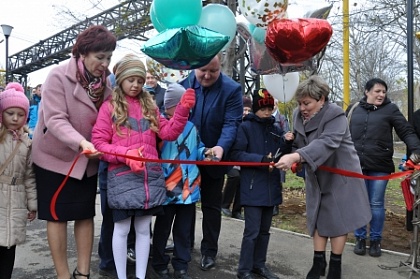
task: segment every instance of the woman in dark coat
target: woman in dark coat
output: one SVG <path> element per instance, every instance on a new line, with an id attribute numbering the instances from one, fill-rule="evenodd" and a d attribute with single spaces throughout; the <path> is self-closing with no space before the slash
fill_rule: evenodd
<path id="1" fill-rule="evenodd" d="M 395 130 L 400 139 L 406 143 L 409 149 L 415 154 L 419 154 L 420 148 L 420 142 L 413 128 L 408 122 L 397 106 L 390 101 L 387 96 L 387 85 L 383 80 L 375 78 L 368 81 L 365 86 L 365 95 L 354 108 L 350 117 L 350 129 L 352 138 L 360 160 L 360 164 L 364 174 L 371 176 L 384 176 L 394 172 L 395 168 L 392 156 L 394 152 L 392 131 Z M 355 230 L 356 244 L 354 248 L 354 253 L 360 255 L 366 255 L 366 239 L 370 237 L 369 255 L 375 257 L 381 256 L 381 247 L 382 233 L 385 221 L 385 194 L 388 180 L 365 180 L 366 187 L 368 192 L 372 218 L 369 225 L 369 231 L 365 225 Z"/>
<path id="2" fill-rule="evenodd" d="M 329 270 L 327 279 L 333 279 L 341 278 L 341 257 L 347 238 L 347 234 L 355 229 L 368 223 L 371 217 L 367 193 L 363 179 L 344 176 L 317 169 L 321 165 L 361 173 L 361 170 L 358 157 L 350 136 L 347 119 L 343 110 L 335 104 L 328 102 L 329 86 L 324 80 L 317 76 L 312 76 L 298 85 L 295 97 L 299 106 L 294 112 L 293 119 L 296 136 L 294 144 L 297 148 L 294 153 L 284 155 L 275 166 L 280 169 L 285 170 L 290 169 L 294 163 L 301 163 L 305 170 L 307 225 L 310 234 L 313 238 L 314 250 L 313 266 L 308 274 L 307 279 L 319 278 L 325 274 L 326 263 L 325 256 L 326 245 L 329 237 L 331 244 L 331 253 Z"/>

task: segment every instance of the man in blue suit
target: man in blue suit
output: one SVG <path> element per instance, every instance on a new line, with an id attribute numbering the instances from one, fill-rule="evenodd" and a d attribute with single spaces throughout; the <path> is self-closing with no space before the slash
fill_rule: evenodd
<path id="1" fill-rule="evenodd" d="M 185 79 L 180 83 L 186 88 L 193 88 L 196 93 L 196 104 L 190 115 L 190 120 L 194 123 L 198 130 L 202 141 L 208 149 L 206 155 L 215 157 L 219 160 L 224 160 L 228 154 L 231 147 L 236 138 L 237 128 L 242 119 L 243 108 L 242 99 L 242 90 L 240 84 L 236 82 L 221 72 L 221 55 L 217 54 L 207 65 L 197 69 L 193 72 Z M 200 266 L 202 270 L 208 270 L 215 266 L 215 260 L 218 250 L 218 242 L 221 226 L 221 210 L 222 190 L 224 182 L 224 176 L 230 168 L 226 166 L 200 166 L 201 178 L 201 206 L 203 215 L 202 226 L 203 238 L 201 244 L 201 254 L 202 256 Z"/>

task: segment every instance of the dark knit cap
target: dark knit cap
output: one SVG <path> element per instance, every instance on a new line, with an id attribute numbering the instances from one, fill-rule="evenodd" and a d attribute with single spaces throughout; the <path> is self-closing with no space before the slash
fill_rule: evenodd
<path id="1" fill-rule="evenodd" d="M 254 113 L 255 113 L 260 109 L 265 107 L 269 107 L 274 110 L 274 99 L 265 88 L 260 88 L 262 89 L 254 90 L 253 99 L 253 103 L 252 108 Z"/>

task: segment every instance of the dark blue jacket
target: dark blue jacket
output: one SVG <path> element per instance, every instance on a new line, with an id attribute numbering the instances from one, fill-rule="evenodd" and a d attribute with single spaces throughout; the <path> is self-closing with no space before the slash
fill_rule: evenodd
<path id="1" fill-rule="evenodd" d="M 284 132 L 278 125 L 275 125 L 275 119 L 272 115 L 270 118 L 261 118 L 251 113 L 244 117 L 243 123 L 239 126 L 237 136 L 231 154 L 232 161 L 249 162 L 261 162 L 265 155 L 271 153 L 273 157 L 279 148 L 283 154 L 291 153 L 292 147 L 292 141 L 285 141 L 283 136 Z M 241 195 L 241 204 L 247 206 L 274 206 L 282 203 L 282 188 L 279 169 L 275 168 L 269 169 L 269 167 L 255 167 L 241 166 L 241 179 L 240 183 Z"/>
<path id="2" fill-rule="evenodd" d="M 242 122 L 243 107 L 241 85 L 227 76 L 221 73 L 217 81 L 210 88 L 204 88 L 205 93 L 203 93 L 203 88 L 195 77 L 194 71 L 192 71 L 189 76 L 179 83 L 186 88 L 191 88 L 195 89 L 196 97 L 196 103 L 190 114 L 190 121 L 194 123 L 198 130 L 202 141 L 206 147 L 222 146 L 224 152 L 224 156 L 223 160 L 226 160 L 229 152 L 235 140 L 238 126 Z M 202 168 L 213 178 L 221 178 L 230 169 L 225 166 L 207 166 Z"/>

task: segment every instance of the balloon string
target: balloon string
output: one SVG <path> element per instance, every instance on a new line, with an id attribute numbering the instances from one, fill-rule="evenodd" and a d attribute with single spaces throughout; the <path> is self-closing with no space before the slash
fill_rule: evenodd
<path id="1" fill-rule="evenodd" d="M 283 73 L 282 77 L 283 83 L 282 81 L 283 97 L 283 102 L 285 106 L 286 104 L 286 94 L 285 89 L 286 91 L 285 86 L 285 76 Z"/>
<path id="2" fill-rule="evenodd" d="M 289 130 L 293 132 L 292 122 L 290 121 L 288 115 L 289 117 L 290 110 L 287 105 L 286 102 L 286 97 L 285 78 L 285 74 L 283 74 L 282 77 L 283 81 L 282 85 L 283 89 L 283 100 L 284 112 L 285 120 L 289 125 Z M 287 132 L 289 131 L 284 131 Z"/>

